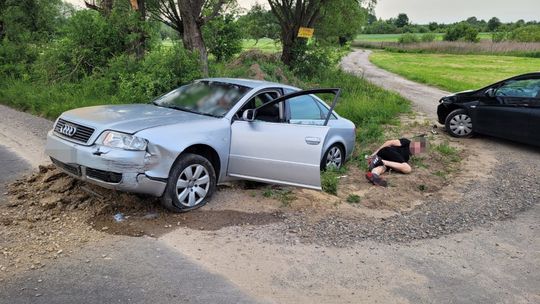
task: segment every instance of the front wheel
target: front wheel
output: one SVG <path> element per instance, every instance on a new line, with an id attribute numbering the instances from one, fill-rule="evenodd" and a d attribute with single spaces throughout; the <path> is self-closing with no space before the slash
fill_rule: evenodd
<path id="1" fill-rule="evenodd" d="M 174 212 L 186 212 L 200 207 L 206 204 L 215 190 L 216 186 L 216 180 L 215 171 L 211 163 L 205 158 L 199 155 L 189 153 L 181 156 L 176 162 L 171 171 L 165 192 L 162 198 L 162 204 L 168 209 Z"/>
<path id="2" fill-rule="evenodd" d="M 472 119 L 468 113 L 465 109 L 456 109 L 449 114 L 446 118 L 445 123 L 445 127 L 447 131 L 451 136 L 463 138 L 473 136 L 473 124 Z"/>
<path id="3" fill-rule="evenodd" d="M 344 162 L 345 156 L 345 154 L 343 148 L 338 144 L 332 144 L 334 145 L 330 146 L 324 154 L 323 158 L 321 161 L 320 167 L 322 171 L 329 169 L 340 169 Z"/>

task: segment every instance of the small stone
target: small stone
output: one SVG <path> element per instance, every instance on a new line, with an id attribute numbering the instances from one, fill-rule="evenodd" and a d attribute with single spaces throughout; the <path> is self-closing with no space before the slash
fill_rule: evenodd
<path id="1" fill-rule="evenodd" d="M 103 231 L 105 231 L 109 229 L 109 227 L 105 226 L 100 229 Z"/>
<path id="2" fill-rule="evenodd" d="M 34 295 L 36 296 L 34 297 L 39 297 L 43 295 L 39 293 L 38 293 Z"/>

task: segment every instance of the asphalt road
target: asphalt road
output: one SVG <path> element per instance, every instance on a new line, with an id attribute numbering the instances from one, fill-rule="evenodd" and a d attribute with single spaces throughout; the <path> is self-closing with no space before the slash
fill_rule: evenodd
<path id="1" fill-rule="evenodd" d="M 63 258 L 41 270 L 35 270 L 14 278 L 9 279 L 0 284 L 0 303 L 12 304 L 21 303 L 86 303 L 90 304 L 115 303 L 255 303 L 257 302 L 240 292 L 232 283 L 220 276 L 210 273 L 186 258 L 175 250 L 152 238 L 111 237 L 104 241 L 87 247 L 70 256 Z"/>
<path id="2" fill-rule="evenodd" d="M 5 192 L 5 185 L 6 183 L 15 179 L 30 169 L 30 165 L 24 160 L 8 149 L 4 146 L 0 145 L 0 203 L 2 202 L 3 193 Z"/>

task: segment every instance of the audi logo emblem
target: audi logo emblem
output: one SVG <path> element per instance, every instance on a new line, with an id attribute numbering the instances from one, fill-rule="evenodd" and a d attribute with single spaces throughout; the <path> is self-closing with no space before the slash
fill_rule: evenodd
<path id="1" fill-rule="evenodd" d="M 67 124 L 66 124 L 60 129 L 60 133 L 69 137 L 71 137 L 76 133 L 77 129 L 75 126 Z"/>

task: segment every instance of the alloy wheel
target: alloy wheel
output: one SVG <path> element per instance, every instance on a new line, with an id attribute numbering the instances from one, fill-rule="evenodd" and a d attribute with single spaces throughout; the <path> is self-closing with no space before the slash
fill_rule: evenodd
<path id="1" fill-rule="evenodd" d="M 337 146 L 333 146 L 327 153 L 326 160 L 326 167 L 327 169 L 332 167 L 336 168 L 340 168 L 342 164 L 342 155 L 341 148 L 340 150 Z"/>
<path id="2" fill-rule="evenodd" d="M 179 176 L 176 184 L 178 200 L 183 205 L 189 207 L 195 206 L 203 201 L 207 194 L 210 188 L 210 177 L 208 171 L 203 165 L 197 164 L 193 164 L 185 168 Z"/>

